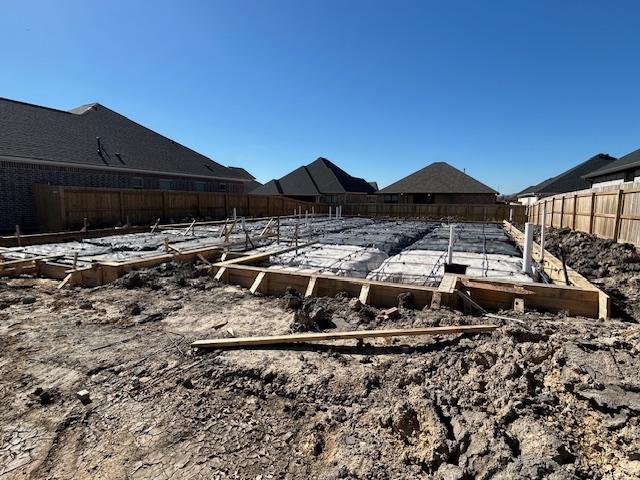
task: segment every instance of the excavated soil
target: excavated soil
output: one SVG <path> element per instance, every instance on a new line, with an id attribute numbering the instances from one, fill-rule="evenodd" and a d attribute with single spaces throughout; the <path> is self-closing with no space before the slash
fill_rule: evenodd
<path id="1" fill-rule="evenodd" d="M 640 255 L 634 245 L 619 243 L 582 232 L 574 231 L 567 228 L 559 229 L 551 229 L 547 228 L 545 234 L 545 249 L 560 259 L 564 255 L 566 263 L 611 296 L 617 315 L 628 320 L 640 321 Z M 536 228 L 534 238 L 539 241 L 539 229 Z"/>
<path id="2" fill-rule="evenodd" d="M 515 479 L 638 478 L 640 474 L 640 326 L 626 322 L 507 312 L 511 320 L 492 320 L 500 329 L 485 335 L 399 338 L 392 343 L 333 342 L 295 345 L 288 348 L 195 352 L 188 347 L 192 340 L 215 337 L 286 333 L 292 330 L 345 329 L 485 323 L 489 321 L 445 310 L 419 311 L 402 308 L 399 320 L 379 320 L 376 311 L 342 295 L 306 302 L 292 290 L 284 299 L 253 296 L 242 289 L 216 283 L 202 267 L 168 265 L 129 274 L 114 284 L 98 288 L 57 290 L 55 281 L 25 278 L 4 281 L 0 290 L 0 479 L 62 478 L 351 479 Z M 86 388 L 91 399 L 83 403 L 75 394 Z"/>

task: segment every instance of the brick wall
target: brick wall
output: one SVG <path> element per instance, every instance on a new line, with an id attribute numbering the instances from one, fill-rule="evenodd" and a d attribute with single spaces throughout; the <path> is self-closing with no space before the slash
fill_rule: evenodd
<path id="1" fill-rule="evenodd" d="M 38 226 L 33 198 L 33 185 L 37 183 L 43 184 L 92 187 L 160 189 L 160 180 L 171 180 L 171 190 L 196 191 L 198 187 L 207 192 L 221 192 L 221 183 L 225 184 L 224 189 L 230 193 L 243 193 L 243 183 L 180 177 L 142 174 L 128 174 L 124 172 L 112 172 L 70 167 L 62 167 L 5 161 L 0 161 L 0 231 L 14 231 L 17 224 L 25 231 L 37 230 Z"/>

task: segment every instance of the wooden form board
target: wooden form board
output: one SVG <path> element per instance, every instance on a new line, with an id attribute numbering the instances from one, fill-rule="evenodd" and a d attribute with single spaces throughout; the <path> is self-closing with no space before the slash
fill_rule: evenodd
<path id="1" fill-rule="evenodd" d="M 192 347 L 204 349 L 209 348 L 232 348 L 307 342 L 313 342 L 331 340 L 346 340 L 372 338 L 385 338 L 403 336 L 469 334 L 490 332 L 496 329 L 496 325 L 485 324 L 481 325 L 452 326 L 399 329 L 369 330 L 318 333 L 304 333 L 285 335 L 213 339 L 196 341 L 191 344 Z"/>
<path id="2" fill-rule="evenodd" d="M 438 305 L 458 308 L 461 302 L 456 290 L 464 288 L 473 300 L 487 310 L 513 309 L 515 298 L 523 298 L 525 307 L 554 312 L 567 311 L 570 315 L 597 318 L 600 311 L 599 291 L 570 286 L 549 285 L 536 283 L 499 281 L 452 275 L 446 286 L 442 288 L 374 281 L 365 279 L 294 272 L 273 268 L 244 265 L 228 265 L 224 267 L 224 282 L 250 289 L 260 274 L 264 273 L 261 283 L 263 294 L 278 296 L 283 295 L 289 286 L 310 296 L 327 296 L 332 297 L 341 292 L 348 292 L 352 297 L 361 298 L 362 292 L 368 290 L 366 303 L 376 307 L 386 308 L 398 306 L 398 295 L 402 293 L 412 293 L 416 309 L 431 306 L 435 293 L 439 298 Z M 314 288 L 309 289 L 310 282 Z"/>
<path id="3" fill-rule="evenodd" d="M 576 271 L 567 266 L 566 270 L 570 285 L 587 290 L 591 290 L 597 292 L 598 296 L 598 318 L 608 318 L 610 314 L 611 302 L 609 296 Z M 566 285 L 562 261 L 553 255 L 547 250 L 545 250 L 542 268 L 545 274 L 556 284 Z M 524 233 L 508 222 L 504 221 L 504 230 L 510 235 L 521 249 L 524 247 Z M 540 258 L 541 249 L 540 245 L 534 242 L 532 251 L 534 261 L 538 262 Z"/>

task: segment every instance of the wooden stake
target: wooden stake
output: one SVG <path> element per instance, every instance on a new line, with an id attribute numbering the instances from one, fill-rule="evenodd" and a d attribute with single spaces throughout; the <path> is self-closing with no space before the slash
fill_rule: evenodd
<path id="1" fill-rule="evenodd" d="M 18 246 L 21 246 L 21 234 L 20 227 L 21 226 L 17 225 L 14 227 L 16 228 L 15 233 L 16 239 L 17 237 L 17 242 Z"/>
<path id="2" fill-rule="evenodd" d="M 192 230 L 196 222 L 195 218 L 191 223 L 186 229 L 183 233 L 182 235 L 185 236 Z M 196 233 L 194 232 L 193 232 L 194 234 Z"/>
<path id="3" fill-rule="evenodd" d="M 158 218 L 155 223 L 152 227 L 151 229 L 151 233 L 154 233 L 158 226 L 160 221 L 160 218 Z"/>
<path id="4" fill-rule="evenodd" d="M 397 329 L 352 331 L 342 332 L 314 333 L 306 333 L 272 336 L 228 338 L 195 341 L 190 345 L 194 348 L 218 348 L 245 347 L 265 345 L 273 345 L 302 342 L 313 342 L 329 340 L 343 340 L 371 338 L 384 338 L 402 336 L 438 335 L 492 332 L 496 329 L 497 325 L 484 324 L 482 325 L 455 326 Z"/>

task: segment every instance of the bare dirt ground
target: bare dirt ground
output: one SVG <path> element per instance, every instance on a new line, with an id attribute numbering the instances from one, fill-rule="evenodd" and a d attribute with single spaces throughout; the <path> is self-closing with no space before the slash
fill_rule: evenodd
<path id="1" fill-rule="evenodd" d="M 633 323 L 528 313 L 503 323 L 496 332 L 471 336 L 397 338 L 392 345 L 368 341 L 364 346 L 335 342 L 276 349 L 194 352 L 188 347 L 191 340 L 229 335 L 278 334 L 301 328 L 300 320 L 325 321 L 324 327 L 344 329 L 487 323 L 487 319 L 464 316 L 456 312 L 402 309 L 401 319 L 379 323 L 372 308 L 354 309 L 347 298 L 314 300 L 293 323 L 295 295 L 283 299 L 252 296 L 243 289 L 217 284 L 200 267 L 167 265 L 131 274 L 112 285 L 91 289 L 56 290 L 56 282 L 40 279 L 11 279 L 0 284 L 0 479 L 46 478 L 307 479 L 395 479 L 412 478 L 463 479 L 511 479 L 640 478 L 640 327 Z M 90 391 L 91 403 L 83 404 L 74 394 L 83 389 Z"/>

